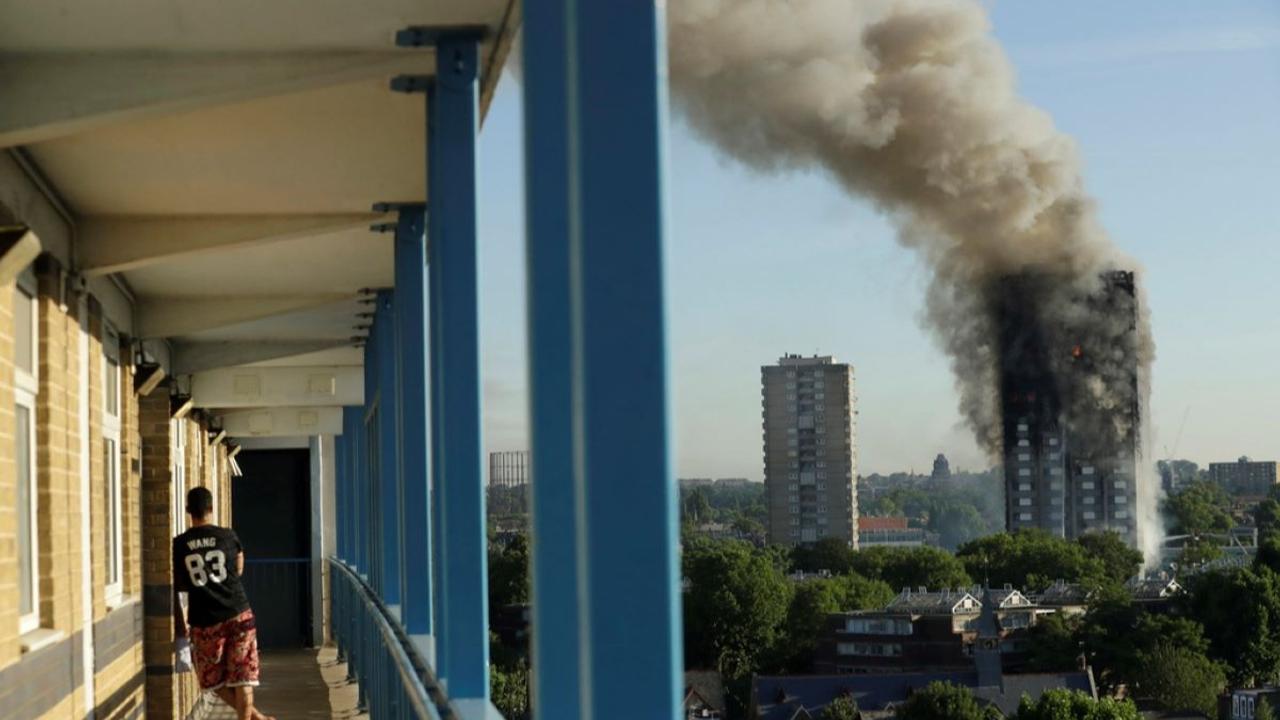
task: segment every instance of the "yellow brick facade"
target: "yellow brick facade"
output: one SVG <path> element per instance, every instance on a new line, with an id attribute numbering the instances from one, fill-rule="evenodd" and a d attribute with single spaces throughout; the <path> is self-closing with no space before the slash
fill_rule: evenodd
<path id="1" fill-rule="evenodd" d="M 226 445 L 210 446 L 206 425 L 197 416 L 170 423 L 170 387 L 163 384 L 143 399 L 135 393 L 134 344 L 126 337 L 112 333 L 97 300 L 76 294 L 58 264 L 46 256 L 37 263 L 38 392 L 35 398 L 36 525 L 39 631 L 23 635 L 19 623 L 18 477 L 16 460 L 14 283 L 0 285 L 0 707 L 5 718 L 62 718 L 80 720 L 93 711 L 100 718 L 188 718 L 200 699 L 192 675 L 172 675 L 172 617 L 152 602 L 171 586 L 169 544 L 174 526 L 175 495 L 170 465 L 172 430 L 185 436 L 187 488 L 202 484 L 214 491 L 221 523 L 229 523 L 231 487 Z M 119 593 L 107 595 L 108 557 L 112 543 L 108 465 L 108 426 L 104 393 L 107 383 L 104 342 L 118 343 L 118 458 L 121 580 Z M 92 636 L 93 709 L 86 705 L 84 638 Z M 83 579 L 86 543 L 90 559 L 90 605 L 86 608 Z M 86 460 L 89 472 L 88 517 L 82 506 L 83 470 Z M 86 399 L 88 411 L 87 459 L 81 402 Z M 91 607 L 92 626 L 85 626 L 85 612 Z M 88 350 L 82 359 L 82 339 Z"/>

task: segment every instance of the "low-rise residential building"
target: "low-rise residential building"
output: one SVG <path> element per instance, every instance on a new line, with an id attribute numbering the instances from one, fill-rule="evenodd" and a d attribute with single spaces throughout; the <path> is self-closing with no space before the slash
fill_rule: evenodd
<path id="1" fill-rule="evenodd" d="M 685 720 L 719 720 L 725 716 L 726 704 L 723 680 L 719 672 L 712 670 L 704 671 L 687 671 L 684 675 L 685 690 L 683 700 L 683 708 Z"/>
<path id="2" fill-rule="evenodd" d="M 1096 598 L 1097 592 L 1078 583 L 1067 583 L 1060 579 L 1033 598 L 1036 604 L 1043 608 L 1070 616 L 1083 615 L 1088 609 L 1089 604 Z"/>
<path id="3" fill-rule="evenodd" d="M 1265 698 L 1267 702 L 1273 709 L 1280 707 L 1280 687 L 1272 686 L 1257 688 L 1245 688 L 1231 691 L 1226 699 L 1226 706 L 1221 716 L 1231 720 L 1255 720 L 1258 703 Z"/>
<path id="4" fill-rule="evenodd" d="M 984 590 L 981 601 L 970 591 L 904 592 L 883 612 L 832 615 L 856 631 L 848 635 L 873 638 L 868 645 L 895 646 L 894 651 L 876 656 L 885 659 L 908 659 L 917 665 L 916 669 L 883 671 L 888 665 L 861 671 L 844 667 L 835 673 L 807 676 L 767 676 L 753 678 L 750 717 L 760 720 L 790 720 L 821 717 L 825 706 L 841 696 L 853 697 L 864 720 L 892 718 L 896 707 L 932 682 L 947 682 L 969 688 L 980 703 L 995 708 L 1003 717 L 1013 714 L 1024 696 L 1037 700 L 1046 690 L 1063 688 L 1082 691 L 1096 698 L 1096 687 L 1089 668 L 1066 672 L 1025 674 L 1006 672 L 1008 631 L 1000 617 L 1010 618 L 1009 625 L 1017 625 L 1024 616 L 1029 624 L 1034 618 L 1034 606 L 1021 592 L 1008 588 L 1000 591 Z M 943 655 L 931 663 L 925 654 L 926 644 L 932 642 Z M 955 636 L 969 636 L 967 650 L 955 653 Z"/>
<path id="5" fill-rule="evenodd" d="M 1141 576 L 1130 579 L 1125 586 L 1130 593 L 1135 603 L 1146 606 L 1150 609 L 1154 606 L 1162 606 L 1166 604 L 1175 596 L 1183 591 L 1182 587 L 1174 578 L 1161 573 L 1156 575 L 1143 577 Z"/>
<path id="6" fill-rule="evenodd" d="M 826 633 L 819 641 L 815 665 L 816 672 L 834 674 L 857 673 L 937 672 L 970 668 L 984 601 L 977 599 L 980 591 L 963 589 L 931 591 L 920 589 L 905 589 L 882 610 L 831 614 L 828 618 Z M 1039 608 L 1017 589 L 1005 588 L 984 593 L 994 603 L 993 612 L 1002 647 L 1010 661 L 1016 661 L 1021 650 L 1019 635 L 1034 624 Z"/>

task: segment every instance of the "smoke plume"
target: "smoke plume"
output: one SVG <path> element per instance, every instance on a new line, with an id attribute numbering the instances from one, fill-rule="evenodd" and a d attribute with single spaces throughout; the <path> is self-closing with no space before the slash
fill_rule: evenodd
<path id="1" fill-rule="evenodd" d="M 1013 68 L 992 35 L 984 9 L 974 0 L 671 0 L 668 7 L 670 88 L 677 107 L 692 128 L 733 158 L 765 172 L 810 167 L 823 168 L 849 191 L 872 201 L 896 222 L 901 243 L 921 253 L 931 274 L 924 320 L 950 359 L 958 389 L 962 416 L 994 459 L 1002 452 L 995 288 L 1008 276 L 1036 276 L 1039 329 L 1049 347 L 1063 349 L 1051 362 L 1070 363 L 1076 345 L 1088 353 L 1087 367 L 1059 375 L 1069 431 L 1089 437 L 1092 448 L 1110 448 L 1136 433 L 1145 407 L 1147 371 L 1154 353 L 1143 301 L 1127 315 L 1097 300 L 1106 270 L 1134 268 L 1108 240 L 1084 187 L 1077 149 L 1045 113 L 1016 96 Z M 1138 497 L 1144 550 L 1151 556 L 1159 541 L 1155 475 L 1140 458 Z M 1132 366 L 1136 357 L 1140 383 L 1135 391 Z"/>

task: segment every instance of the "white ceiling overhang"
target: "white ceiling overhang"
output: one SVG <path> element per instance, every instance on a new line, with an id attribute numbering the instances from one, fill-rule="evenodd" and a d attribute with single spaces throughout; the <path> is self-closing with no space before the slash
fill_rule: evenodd
<path id="1" fill-rule="evenodd" d="M 392 92 L 389 79 L 400 74 L 432 74 L 435 63 L 431 49 L 396 48 L 395 32 L 409 26 L 485 28 L 481 49 L 481 104 L 486 108 L 520 22 L 517 0 L 217 0 L 0 0 L 0 146 L 21 152 L 69 212 L 74 224 L 65 265 L 88 276 L 115 275 L 136 299 L 130 324 L 136 335 L 166 342 L 177 374 L 206 372 L 229 366 L 267 363 L 284 368 L 360 364 L 351 338 L 363 334 L 361 290 L 393 285 L 392 237 L 368 231 L 382 216 L 371 211 L 375 203 L 425 200 L 425 96 Z"/>

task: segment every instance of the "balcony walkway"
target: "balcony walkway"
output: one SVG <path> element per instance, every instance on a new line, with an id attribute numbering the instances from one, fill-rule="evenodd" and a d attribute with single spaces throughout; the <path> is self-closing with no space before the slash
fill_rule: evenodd
<path id="1" fill-rule="evenodd" d="M 337 661 L 335 648 L 330 647 L 319 650 L 301 650 L 269 651 L 262 654 L 262 685 L 256 690 L 256 704 L 264 711 L 281 720 L 300 720 L 308 718 L 343 720 L 368 719 L 368 714 L 357 712 L 357 685 L 346 680 L 346 665 Z M 219 702 L 214 712 L 205 717 L 209 720 L 235 720 L 235 712 Z"/>

